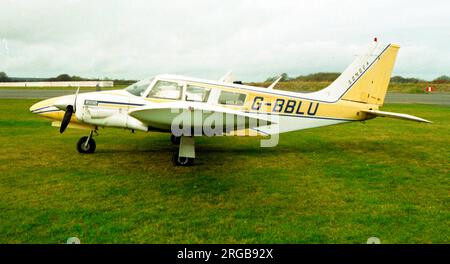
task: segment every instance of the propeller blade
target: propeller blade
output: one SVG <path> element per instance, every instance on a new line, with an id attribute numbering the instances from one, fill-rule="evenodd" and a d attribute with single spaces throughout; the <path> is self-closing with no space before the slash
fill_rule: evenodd
<path id="1" fill-rule="evenodd" d="M 68 105 L 65 112 L 64 116 L 62 120 L 60 129 L 60 133 L 63 133 L 67 127 L 71 119 L 72 113 L 73 115 L 74 110 L 72 105 Z"/>
<path id="2" fill-rule="evenodd" d="M 73 105 L 73 112 L 76 112 L 76 104 L 77 98 L 80 88 L 80 87 L 79 85 L 75 94 L 74 104 Z"/>

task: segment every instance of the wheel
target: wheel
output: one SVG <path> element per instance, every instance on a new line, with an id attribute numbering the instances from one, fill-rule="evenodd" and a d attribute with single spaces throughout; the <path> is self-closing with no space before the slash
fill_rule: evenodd
<path id="1" fill-rule="evenodd" d="M 173 155 L 172 160 L 174 164 L 174 165 L 179 166 L 191 166 L 193 164 L 194 160 L 194 158 L 183 157 L 179 157 L 179 153 L 177 150 Z"/>
<path id="2" fill-rule="evenodd" d="M 94 152 L 96 148 L 96 144 L 95 142 L 91 137 L 89 140 L 86 145 L 86 141 L 88 140 L 88 137 L 87 136 L 80 138 L 80 139 L 77 144 L 77 149 L 79 153 L 87 154 L 91 153 L 95 153 Z"/>
<path id="3" fill-rule="evenodd" d="M 171 138 L 171 142 L 175 145 L 179 145 L 180 143 L 181 137 L 177 137 L 172 134 L 170 140 Z"/>

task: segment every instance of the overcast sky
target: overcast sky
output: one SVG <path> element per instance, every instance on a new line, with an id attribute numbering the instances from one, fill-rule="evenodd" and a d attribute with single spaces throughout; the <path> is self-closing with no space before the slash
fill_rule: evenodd
<path id="1" fill-rule="evenodd" d="M 450 75 L 450 1 L 312 1 L 276 1 L 192 0 L 186 1 L 162 0 L 158 1 L 70 0 L 0 0 L 0 71 L 5 71 L 9 76 L 28 77 L 49 77 L 64 73 L 89 77 L 103 77 L 140 79 L 161 73 L 174 73 L 216 79 L 232 68 L 239 80 L 256 81 L 285 72 L 292 76 L 322 71 L 330 72 L 341 71 L 377 36 L 383 44 L 393 42 L 401 46 L 394 74 L 431 79 L 444 74 Z"/>

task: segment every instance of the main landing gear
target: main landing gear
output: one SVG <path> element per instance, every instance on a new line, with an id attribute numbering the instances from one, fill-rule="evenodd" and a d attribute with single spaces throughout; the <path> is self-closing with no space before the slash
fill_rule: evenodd
<path id="1" fill-rule="evenodd" d="M 177 145 L 181 144 L 180 143 L 181 137 L 178 137 L 172 134 L 171 133 L 171 137 L 170 139 L 172 143 L 172 144 Z"/>
<path id="2" fill-rule="evenodd" d="M 77 144 L 77 149 L 79 153 L 87 154 L 94 153 L 96 148 L 96 144 L 93 138 L 93 131 L 92 129 L 89 136 L 85 136 L 79 139 L 78 143 Z"/>
<path id="3" fill-rule="evenodd" d="M 172 159 L 174 165 L 179 166 L 190 166 L 193 164 L 195 157 L 195 146 L 194 137 L 180 136 L 182 137 L 176 137 L 172 134 L 171 139 L 172 143 L 177 144 L 178 141 L 179 147 L 174 153 Z"/>

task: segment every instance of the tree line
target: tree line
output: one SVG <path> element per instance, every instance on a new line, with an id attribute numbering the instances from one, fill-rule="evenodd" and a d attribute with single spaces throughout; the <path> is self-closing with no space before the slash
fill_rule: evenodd
<path id="1" fill-rule="evenodd" d="M 281 75 L 268 78 L 265 82 L 272 82 L 281 77 L 280 81 L 288 82 L 291 81 L 297 81 L 320 82 L 331 82 L 338 78 L 341 73 L 335 72 L 321 72 L 305 75 L 300 75 L 295 77 L 291 77 L 286 73 L 281 74 Z M 396 83 L 421 83 L 430 82 L 419 78 L 407 78 L 400 76 L 391 76 L 391 82 Z M 450 77 L 446 75 L 442 75 L 432 80 L 431 83 L 450 83 Z"/>
<path id="2" fill-rule="evenodd" d="M 20 82 L 43 81 L 93 81 L 110 80 L 114 81 L 116 85 L 124 85 L 131 84 L 137 81 L 134 80 L 114 79 L 105 78 L 101 79 L 84 78 L 79 76 L 66 74 L 61 74 L 55 77 L 49 78 L 18 78 L 10 77 L 4 72 L 0 72 L 0 82 Z M 305 75 L 300 75 L 295 77 L 291 77 L 286 73 L 282 73 L 281 75 L 268 78 L 265 82 L 272 82 L 281 77 L 281 81 L 285 82 L 294 81 L 322 82 L 331 82 L 335 80 L 341 73 L 335 72 L 321 72 Z M 394 76 L 391 78 L 391 82 L 396 83 L 419 83 L 430 82 L 425 80 L 417 78 L 407 78 L 400 76 Z M 443 75 L 431 81 L 431 83 L 450 83 L 450 77 L 446 75 Z"/>
<path id="3" fill-rule="evenodd" d="M 105 78 L 101 79 L 97 78 L 85 78 L 78 76 L 74 75 L 72 76 L 68 74 L 61 74 L 55 77 L 47 78 L 24 78 L 10 77 L 4 72 L 0 72 L 0 82 L 23 82 L 44 81 L 113 81 L 117 85 L 124 85 L 131 84 L 137 81 L 133 80 L 113 79 Z"/>

